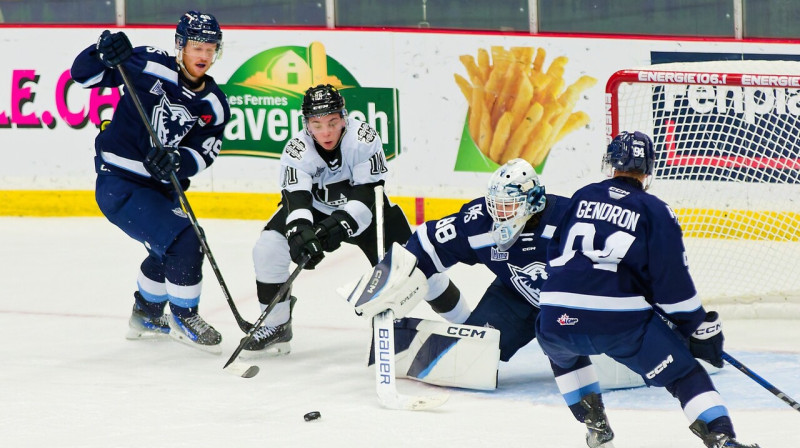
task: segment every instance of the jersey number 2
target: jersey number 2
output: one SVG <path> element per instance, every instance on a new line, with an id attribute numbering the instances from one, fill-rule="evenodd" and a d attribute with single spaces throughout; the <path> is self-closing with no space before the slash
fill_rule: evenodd
<path id="1" fill-rule="evenodd" d="M 616 272 L 618 265 L 627 253 L 635 239 L 633 235 L 620 231 L 613 232 L 606 240 L 603 248 L 595 248 L 594 243 L 596 231 L 594 224 L 580 222 L 575 224 L 569 229 L 563 254 L 549 261 L 550 266 L 563 266 L 574 257 L 578 250 L 574 249 L 575 241 L 578 237 L 582 237 L 580 252 L 585 256 L 593 261 L 593 268 Z"/>

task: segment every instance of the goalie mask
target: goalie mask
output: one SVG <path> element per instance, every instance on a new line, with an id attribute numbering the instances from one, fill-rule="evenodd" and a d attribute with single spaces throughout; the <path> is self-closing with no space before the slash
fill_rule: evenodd
<path id="1" fill-rule="evenodd" d="M 175 41 L 176 57 L 182 65 L 182 53 L 187 45 L 191 42 L 195 42 L 216 44 L 216 49 L 211 62 L 213 63 L 220 57 L 222 50 L 222 32 L 219 24 L 216 18 L 212 14 L 207 14 L 192 10 L 185 13 L 179 21 L 176 28 Z"/>
<path id="2" fill-rule="evenodd" d="M 530 217 L 544 210 L 546 203 L 545 190 L 533 168 L 527 161 L 518 158 L 510 160 L 495 171 L 489 180 L 486 201 L 488 211 L 494 222 L 492 237 L 499 250 L 504 251 L 514 244 L 522 229 Z"/>
<path id="3" fill-rule="evenodd" d="M 644 183 L 644 190 L 648 188 L 652 177 L 655 159 L 654 146 L 652 141 L 649 136 L 639 131 L 633 132 L 622 132 L 614 138 L 607 148 L 606 154 L 602 158 L 602 170 L 609 177 L 613 176 L 616 171 L 623 172 L 639 173 L 647 176 Z"/>

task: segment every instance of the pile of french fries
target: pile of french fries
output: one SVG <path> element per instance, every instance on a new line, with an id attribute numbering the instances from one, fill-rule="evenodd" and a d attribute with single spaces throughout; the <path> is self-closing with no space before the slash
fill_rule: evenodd
<path id="1" fill-rule="evenodd" d="M 469 132 L 474 142 L 484 155 L 498 164 L 502 164 L 513 158 L 523 158 L 536 167 L 544 161 L 553 145 L 567 134 L 589 123 L 588 113 L 573 110 L 582 92 L 596 84 L 597 80 L 590 76 L 582 76 L 572 84 L 566 87 L 563 77 L 568 58 L 563 56 L 554 59 L 545 72 L 544 65 L 546 54 L 544 48 L 524 47 L 513 47 L 509 50 L 499 46 L 492 46 L 490 55 L 486 49 L 478 49 L 477 60 L 471 55 L 462 55 L 459 59 L 466 69 L 469 79 L 455 73 L 455 80 L 470 105 L 469 122 Z"/>

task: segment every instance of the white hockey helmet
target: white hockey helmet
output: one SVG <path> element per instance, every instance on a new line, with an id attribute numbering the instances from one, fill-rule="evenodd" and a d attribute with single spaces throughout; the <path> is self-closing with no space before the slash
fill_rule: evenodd
<path id="1" fill-rule="evenodd" d="M 542 211 L 546 206 L 545 188 L 541 183 L 533 167 L 525 160 L 518 158 L 509 161 L 497 169 L 490 178 L 486 198 L 487 209 L 494 222 L 494 227 L 492 235 L 500 250 L 505 250 L 513 244 L 521 230 L 530 217 Z"/>

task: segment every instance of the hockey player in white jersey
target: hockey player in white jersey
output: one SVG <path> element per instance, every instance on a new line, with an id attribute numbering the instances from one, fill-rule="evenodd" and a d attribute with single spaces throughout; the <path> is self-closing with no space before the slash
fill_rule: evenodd
<path id="1" fill-rule="evenodd" d="M 614 434 L 609 425 L 590 355 L 604 353 L 641 375 L 649 386 L 665 387 L 680 403 L 692 430 L 708 448 L 758 448 L 737 442 L 728 410 L 706 371 L 696 359 L 702 359 L 721 368 L 723 339 L 719 314 L 703 308 L 688 270 L 681 229 L 675 215 L 668 205 L 646 191 L 653 173 L 655 154 L 651 138 L 640 132 L 623 132 L 610 143 L 602 163 L 612 178 L 580 188 L 573 196 L 548 248 L 548 279 L 543 285 L 540 296 L 541 311 L 536 323 L 536 337 L 550 360 L 559 389 L 576 419 L 587 426 L 586 442 L 591 447 L 611 447 Z M 674 330 L 663 320 L 668 319 L 674 326 Z"/>
<path id="2" fill-rule="evenodd" d="M 298 262 L 306 255 L 311 257 L 305 269 L 313 269 L 324 258 L 324 254 L 338 249 L 342 242 L 357 244 L 373 266 L 377 263 L 376 230 L 374 222 L 375 186 L 383 185 L 388 170 L 380 136 L 369 124 L 348 117 L 344 99 L 335 87 L 329 84 L 312 87 L 306 91 L 302 105 L 304 129 L 287 142 L 281 157 L 280 183 L 282 199 L 279 209 L 269 220 L 256 243 L 253 251 L 258 297 L 263 312 L 289 276 L 290 261 Z M 296 299 L 288 292 L 273 309 L 245 347 L 245 354 L 287 354 L 292 336 L 291 313 Z M 389 203 L 388 198 L 384 196 L 386 244 L 405 243 L 411 233 L 406 217 L 398 206 Z"/>

